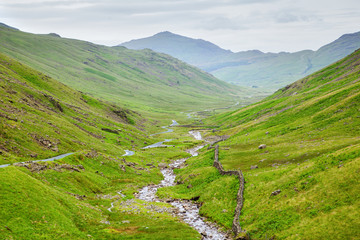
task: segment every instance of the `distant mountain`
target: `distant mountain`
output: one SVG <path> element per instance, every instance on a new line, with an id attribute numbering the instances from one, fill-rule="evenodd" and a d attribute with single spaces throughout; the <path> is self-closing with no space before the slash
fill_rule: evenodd
<path id="1" fill-rule="evenodd" d="M 233 54 L 230 50 L 225 50 L 210 42 L 200 39 L 194 39 L 171 33 L 172 32 L 165 31 L 154 35 L 154 36 L 137 40 L 133 40 L 119 45 L 126 47 L 130 49 L 134 49 L 138 50 L 147 48 L 161 53 L 165 53 L 184 61 L 188 63 L 199 67 L 206 70 L 206 66 L 214 63 L 218 63 L 218 57 L 224 58 Z"/>
<path id="2" fill-rule="evenodd" d="M 132 49 L 141 49 L 148 48 L 158 52 L 166 53 L 177 58 L 202 69 L 227 82 L 244 86 L 266 89 L 274 91 L 296 80 L 314 72 L 344 57 L 353 52 L 360 47 L 360 32 L 344 35 L 333 42 L 321 47 L 318 51 L 307 50 L 291 53 L 286 52 L 274 53 L 264 53 L 258 50 L 245 51 L 234 53 L 228 50 L 225 50 L 207 41 L 185 37 L 168 32 L 162 32 L 151 37 L 135 40 L 120 45 Z"/>

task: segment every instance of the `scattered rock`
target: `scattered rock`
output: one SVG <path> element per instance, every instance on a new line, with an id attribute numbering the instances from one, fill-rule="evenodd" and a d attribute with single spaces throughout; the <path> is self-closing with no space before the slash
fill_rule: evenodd
<path id="1" fill-rule="evenodd" d="M 86 157 L 89 158 L 94 158 L 98 156 L 98 154 L 96 150 L 92 150 L 92 151 L 85 154 Z"/>
<path id="2" fill-rule="evenodd" d="M 123 160 L 126 165 L 130 167 L 134 167 L 138 164 L 137 163 L 131 162 L 127 162 L 124 160 Z"/>
<path id="3" fill-rule="evenodd" d="M 105 128 L 101 128 L 102 131 L 105 131 L 111 133 L 119 134 L 119 131 L 114 129 Z"/>
<path id="4" fill-rule="evenodd" d="M 271 193 L 271 196 L 275 196 L 281 193 L 281 190 L 279 189 Z"/>
<path id="5" fill-rule="evenodd" d="M 254 165 L 250 167 L 251 170 L 256 169 L 259 167 L 256 165 Z"/>
<path id="6" fill-rule="evenodd" d="M 126 172 L 126 169 L 124 165 L 119 164 L 119 168 L 124 172 Z"/>
<path id="7" fill-rule="evenodd" d="M 183 181 L 179 180 L 176 182 L 177 185 L 185 183 Z"/>
<path id="8" fill-rule="evenodd" d="M 207 234 L 203 232 L 201 232 L 201 235 L 205 238 L 207 238 Z"/>
<path id="9" fill-rule="evenodd" d="M 268 131 L 264 134 L 268 135 L 270 133 Z"/>
<path id="10" fill-rule="evenodd" d="M 46 148 L 50 149 L 54 151 L 58 151 L 57 145 L 59 141 L 57 139 L 57 142 L 53 142 L 49 140 L 35 134 L 32 134 L 32 136 L 34 139 L 34 140 L 38 142 L 38 144 Z"/>
<path id="11" fill-rule="evenodd" d="M 344 166 L 341 164 L 337 167 L 340 168 Z"/>
<path id="12" fill-rule="evenodd" d="M 38 156 L 35 152 L 34 154 L 30 154 L 30 157 L 35 158 Z"/>
<path id="13" fill-rule="evenodd" d="M 8 226 L 5 226 L 5 227 L 8 231 L 13 232 Z"/>
<path id="14" fill-rule="evenodd" d="M 200 196 L 196 196 L 192 198 L 189 200 L 195 201 L 199 200 Z"/>
<path id="15" fill-rule="evenodd" d="M 79 168 L 80 169 L 84 170 L 84 167 L 81 165 L 74 165 L 64 164 L 60 165 L 56 163 L 54 164 L 56 165 L 52 166 L 46 163 L 47 164 L 40 164 L 36 162 L 28 161 L 29 162 L 21 163 L 15 163 L 14 166 L 24 167 L 28 169 L 32 172 L 38 172 L 50 169 L 61 172 L 62 169 L 73 171 L 80 172 Z"/>
<path id="16" fill-rule="evenodd" d="M 267 160 L 268 159 L 263 159 L 258 162 L 263 162 Z"/>
<path id="17" fill-rule="evenodd" d="M 169 166 L 165 163 L 159 163 L 158 166 L 160 168 L 166 168 Z"/>
<path id="18" fill-rule="evenodd" d="M 187 187 L 189 189 L 193 187 L 190 183 Z"/>
<path id="19" fill-rule="evenodd" d="M 75 197 L 76 198 L 80 200 L 84 200 L 85 197 L 86 199 L 86 195 L 81 195 L 68 192 L 65 192 L 68 194 Z"/>
<path id="20" fill-rule="evenodd" d="M 105 224 L 110 225 L 110 222 L 106 220 L 102 220 L 101 223 Z"/>
<path id="21" fill-rule="evenodd" d="M 259 145 L 258 149 L 264 149 L 268 146 L 266 144 L 263 144 Z"/>

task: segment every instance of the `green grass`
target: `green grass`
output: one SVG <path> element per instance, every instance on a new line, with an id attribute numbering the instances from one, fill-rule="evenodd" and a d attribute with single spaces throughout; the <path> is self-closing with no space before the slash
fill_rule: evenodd
<path id="1" fill-rule="evenodd" d="M 143 146 L 147 138 L 139 128 L 133 124 L 134 120 L 145 122 L 143 118 L 134 112 L 108 104 L 73 90 L 47 76 L 33 70 L 1 54 L 0 59 L 1 78 L 0 89 L 2 105 L 0 110 L 1 118 L 0 163 L 4 164 L 29 159 L 39 159 L 61 154 L 80 150 L 93 149 L 115 155 L 135 145 Z M 120 129 L 119 134 L 110 133 L 101 129 L 105 128 L 112 129 Z M 122 111 L 123 115 L 116 115 L 113 111 Z"/>

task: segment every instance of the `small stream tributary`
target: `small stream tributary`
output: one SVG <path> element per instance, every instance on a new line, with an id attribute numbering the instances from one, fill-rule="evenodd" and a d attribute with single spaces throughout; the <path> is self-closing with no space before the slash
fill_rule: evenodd
<path id="1" fill-rule="evenodd" d="M 153 136 L 165 133 L 169 133 L 175 131 L 172 129 L 168 127 L 172 127 L 178 125 L 177 121 L 176 120 L 172 120 L 172 123 L 168 126 L 164 126 L 160 127 L 167 130 L 162 132 L 152 134 L 149 136 Z M 163 146 L 167 146 L 166 145 L 162 145 L 166 142 L 169 142 L 173 139 L 166 139 L 163 141 L 159 142 L 143 147 L 142 149 L 154 148 Z M 121 156 L 131 156 L 135 154 L 135 152 L 133 151 L 128 150 L 124 150 L 125 152 L 125 154 Z"/>

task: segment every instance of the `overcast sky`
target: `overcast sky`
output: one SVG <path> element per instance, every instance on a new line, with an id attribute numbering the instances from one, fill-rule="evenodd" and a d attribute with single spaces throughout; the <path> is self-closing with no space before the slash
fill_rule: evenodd
<path id="1" fill-rule="evenodd" d="M 236 52 L 245 50 L 258 49 L 265 52 L 296 51 L 306 49 L 316 49 L 338 38 L 343 34 L 356 32 L 360 31 L 360 0 L 354 0 L 103 0 L 99 1 L 93 0 L 0 0 L 0 22 L 18 28 L 23 31 L 35 33 L 46 33 L 55 32 L 64 37 L 86 40 L 92 42 L 112 46 L 129 40 L 151 36 L 162 31 L 170 31 L 174 33 L 194 38 L 200 38 L 214 43 L 225 49 L 229 49 Z"/>

